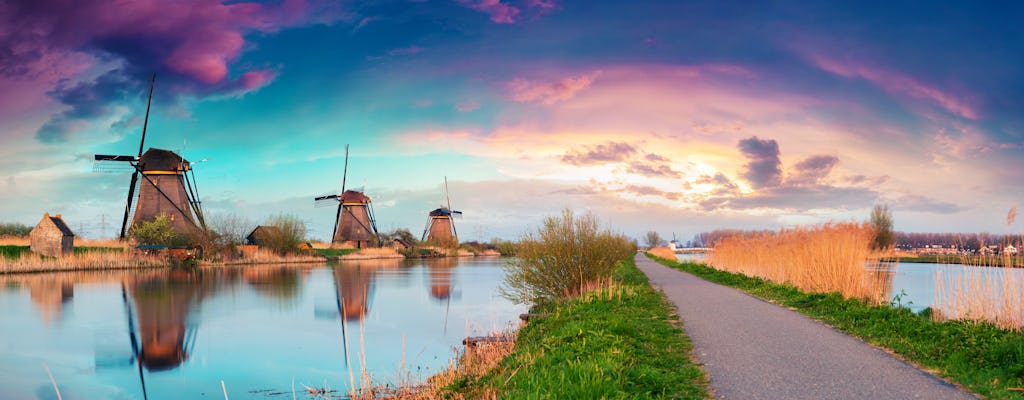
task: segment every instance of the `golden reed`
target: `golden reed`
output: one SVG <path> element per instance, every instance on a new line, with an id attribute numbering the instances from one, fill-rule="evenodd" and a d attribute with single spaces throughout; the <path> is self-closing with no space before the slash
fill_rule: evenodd
<path id="1" fill-rule="evenodd" d="M 777 232 L 759 233 L 733 236 L 719 241 L 709 259 L 709 264 L 716 269 L 758 277 L 780 283 L 789 283 L 805 291 L 825 293 L 837 292 L 846 298 L 861 298 L 878 304 L 886 300 L 885 282 L 865 269 L 865 262 L 875 257 L 869 250 L 872 234 L 871 226 L 866 223 L 829 223 L 817 226 L 789 228 Z"/>

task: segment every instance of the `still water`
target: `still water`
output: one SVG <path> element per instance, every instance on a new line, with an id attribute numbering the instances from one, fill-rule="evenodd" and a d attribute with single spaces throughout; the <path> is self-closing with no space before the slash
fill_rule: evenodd
<path id="1" fill-rule="evenodd" d="M 885 298 L 895 305 L 907 308 L 915 312 L 931 307 L 944 311 L 941 303 L 949 303 L 938 296 L 944 295 L 938 289 L 941 282 L 948 290 L 946 296 L 956 290 L 956 281 L 961 278 L 990 280 L 998 285 L 1008 279 L 1012 282 L 1024 282 L 1024 269 L 1010 268 L 978 267 L 959 264 L 899 263 L 866 263 L 866 268 L 872 275 L 872 279 L 880 282 Z M 676 254 L 677 260 L 681 262 L 685 260 L 698 263 L 706 262 L 708 254 Z M 989 292 L 988 297 L 993 295 Z"/>
<path id="2" fill-rule="evenodd" d="M 150 399 L 223 398 L 221 380 L 230 399 L 292 398 L 292 381 L 300 398 L 306 386 L 347 390 L 350 366 L 358 383 L 361 360 L 365 355 L 366 369 L 377 381 L 394 382 L 402 369 L 421 379 L 446 366 L 464 337 L 484 334 L 513 324 L 527 308 L 502 298 L 497 290 L 503 278 L 502 259 L 449 259 L 418 261 L 368 261 L 312 266 L 277 265 L 110 273 L 64 273 L 0 276 L 0 399 L 42 399 L 57 398 L 46 369 L 50 370 L 64 399 Z"/>

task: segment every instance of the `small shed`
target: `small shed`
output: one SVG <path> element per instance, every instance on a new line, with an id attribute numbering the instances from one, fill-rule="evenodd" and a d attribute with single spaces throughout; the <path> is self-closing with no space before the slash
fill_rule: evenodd
<path id="1" fill-rule="evenodd" d="M 60 214 L 51 217 L 48 212 L 30 233 L 30 247 L 33 252 L 47 256 L 56 257 L 60 257 L 72 254 L 74 246 L 74 234 L 63 220 Z"/>
<path id="2" fill-rule="evenodd" d="M 392 248 L 397 251 L 408 250 L 412 248 L 412 244 L 400 238 L 394 238 L 392 242 Z"/>
<path id="3" fill-rule="evenodd" d="M 265 245 L 266 241 L 275 237 L 278 237 L 282 235 L 280 228 L 273 226 L 261 226 L 254 227 L 254 229 L 246 238 L 246 244 L 251 245 L 257 245 L 261 246 Z"/>

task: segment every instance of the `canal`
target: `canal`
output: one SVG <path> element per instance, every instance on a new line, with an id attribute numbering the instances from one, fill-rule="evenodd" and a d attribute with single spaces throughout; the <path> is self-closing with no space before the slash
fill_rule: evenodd
<path id="1" fill-rule="evenodd" d="M 301 398 L 306 387 L 348 390 L 350 367 L 358 384 L 364 358 L 366 371 L 378 382 L 394 382 L 410 377 L 422 379 L 447 366 L 464 337 L 485 334 L 514 324 L 527 306 L 513 304 L 499 295 L 505 260 L 490 258 L 442 259 L 415 261 L 367 261 L 322 265 L 267 265 L 186 270 L 28 274 L 0 276 L 0 390 L 4 399 L 57 398 L 46 370 L 50 371 L 64 399 L 148 399 L 223 398 L 221 381 L 232 399 L 292 397 L 292 384 Z"/>

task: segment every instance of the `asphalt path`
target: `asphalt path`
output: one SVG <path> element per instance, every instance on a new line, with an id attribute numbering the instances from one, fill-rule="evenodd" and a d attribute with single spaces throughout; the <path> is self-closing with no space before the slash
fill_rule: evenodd
<path id="1" fill-rule="evenodd" d="M 696 357 L 710 376 L 710 386 L 715 398 L 723 399 L 976 399 L 971 395 L 882 351 L 798 313 L 764 301 L 740 291 L 705 281 L 690 274 L 663 266 L 638 253 L 635 264 L 648 276 L 653 286 L 660 288 L 676 306 L 683 322 L 683 328 L 692 341 Z"/>

